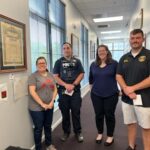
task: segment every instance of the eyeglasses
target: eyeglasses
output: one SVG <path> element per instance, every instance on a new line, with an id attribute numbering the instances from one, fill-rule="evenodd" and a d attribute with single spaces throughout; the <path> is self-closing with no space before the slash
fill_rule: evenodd
<path id="1" fill-rule="evenodd" d="M 38 65 L 45 65 L 47 63 L 44 62 L 40 62 L 42 63 L 38 63 Z"/>

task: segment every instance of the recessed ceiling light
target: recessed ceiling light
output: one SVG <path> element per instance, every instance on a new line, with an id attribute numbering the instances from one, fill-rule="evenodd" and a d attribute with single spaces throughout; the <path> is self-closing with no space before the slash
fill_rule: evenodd
<path id="1" fill-rule="evenodd" d="M 115 30 L 113 31 L 104 31 L 100 33 L 103 34 L 109 34 L 116 33 L 120 33 L 122 31 L 120 30 Z"/>
<path id="2" fill-rule="evenodd" d="M 96 22 L 103 22 L 116 21 L 123 20 L 123 16 L 117 16 L 115 17 L 100 18 L 94 18 L 93 21 Z"/>

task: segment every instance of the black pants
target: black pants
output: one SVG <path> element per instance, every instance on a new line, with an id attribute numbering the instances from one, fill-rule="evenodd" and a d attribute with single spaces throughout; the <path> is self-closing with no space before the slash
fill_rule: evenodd
<path id="1" fill-rule="evenodd" d="M 114 130 L 115 126 L 115 111 L 118 100 L 118 93 L 116 93 L 116 94 L 109 97 L 104 98 L 96 95 L 95 94 L 91 92 L 91 97 L 95 113 L 95 117 L 97 129 L 99 134 L 102 134 L 103 133 L 104 125 L 104 118 L 105 118 L 107 130 L 107 136 L 112 137 L 113 135 Z"/>
<path id="2" fill-rule="evenodd" d="M 76 134 L 81 132 L 80 113 L 81 103 L 82 102 L 81 95 L 80 91 L 76 91 L 72 96 L 67 96 L 69 95 L 64 94 L 61 92 L 59 92 L 59 107 L 61 111 L 62 115 L 62 126 L 64 133 L 70 134 L 71 127 L 70 116 L 70 109 L 71 111 L 73 126 L 75 135 Z"/>

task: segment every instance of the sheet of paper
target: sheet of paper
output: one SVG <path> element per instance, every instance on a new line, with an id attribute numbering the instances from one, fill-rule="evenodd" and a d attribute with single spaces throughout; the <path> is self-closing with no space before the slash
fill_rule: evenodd
<path id="1" fill-rule="evenodd" d="M 28 78 L 27 76 L 22 76 L 24 77 L 18 77 L 14 78 L 14 86 L 13 84 L 14 88 L 13 86 L 14 92 L 14 100 L 21 100 L 22 98 L 23 97 L 27 95 L 28 95 L 28 86 L 27 82 Z"/>
<path id="2" fill-rule="evenodd" d="M 73 89 L 71 92 L 68 92 L 66 89 L 65 91 L 65 94 L 71 96 L 73 95 L 74 91 Z"/>
<path id="3" fill-rule="evenodd" d="M 139 106 L 143 105 L 141 95 L 136 95 L 136 99 L 133 99 L 133 104 L 136 105 L 141 105 Z"/>

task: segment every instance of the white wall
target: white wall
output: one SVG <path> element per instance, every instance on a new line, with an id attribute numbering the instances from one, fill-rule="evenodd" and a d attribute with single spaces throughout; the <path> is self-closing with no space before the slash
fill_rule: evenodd
<path id="1" fill-rule="evenodd" d="M 141 4 L 140 2 L 139 10 L 141 8 L 143 8 L 144 12 L 143 11 L 144 14 L 143 27 L 144 32 L 146 33 L 150 32 L 149 19 L 150 21 L 150 11 L 149 6 L 150 0 L 143 0 L 145 1 L 141 0 L 140 0 Z"/>
<path id="2" fill-rule="evenodd" d="M 134 27 L 134 25 L 133 25 L 135 20 L 139 14 L 140 13 L 140 9 L 143 8 L 144 12 L 143 10 L 144 15 L 143 22 L 143 28 L 142 28 L 144 32 L 145 33 L 146 33 L 150 32 L 149 22 L 150 18 L 150 11 L 149 6 L 150 0 L 139 0 L 139 5 L 137 9 L 137 10 L 133 16 L 130 27 L 131 31 Z"/>
<path id="3" fill-rule="evenodd" d="M 27 109 L 27 100 L 28 100 L 27 96 L 23 97 L 15 102 L 13 95 L 13 86 L 12 88 L 13 81 L 9 79 L 9 73 L 3 73 L 5 74 L 0 74 L 0 83 L 5 83 L 7 84 L 8 92 L 8 101 L 4 102 L 0 102 L 0 149 L 3 150 L 10 145 L 16 146 L 29 147 L 33 144 L 31 127 L 30 120 Z M 6 0 L 1 0 L 0 3 L 0 14 L 4 15 L 10 18 L 14 19 L 23 23 L 26 25 L 26 38 L 27 52 L 28 70 L 26 71 L 14 73 L 14 76 L 18 78 L 20 77 L 20 78 L 24 76 L 28 76 L 28 75 L 30 71 L 30 59 L 29 28 L 29 15 L 28 0 L 12 0 L 14 1 Z"/>
<path id="4" fill-rule="evenodd" d="M 14 146 L 19 146 L 23 148 L 29 148 L 33 146 L 34 142 L 33 143 L 33 138 L 32 127 L 30 117 L 28 113 L 27 104 L 28 98 L 29 97 L 25 96 L 20 99 L 16 101 L 14 100 L 13 91 L 13 81 L 8 79 L 10 78 L 9 77 L 10 73 L 3 73 L 5 74 L 0 74 L 0 83 L 5 83 L 7 84 L 8 92 L 8 101 L 4 102 L 0 102 L 0 150 L 4 150 L 6 148 L 11 145 Z M 26 71 L 13 73 L 16 79 L 17 78 L 21 78 L 24 76 L 28 76 L 31 72 L 31 64 L 30 45 L 29 24 L 29 11 L 28 0 L 0 0 L 0 14 L 4 15 L 11 18 L 21 22 L 25 24 L 26 26 L 26 36 L 27 54 L 27 58 L 28 70 Z M 86 21 L 82 18 L 80 13 L 79 12 L 69 0 L 63 0 L 66 5 L 66 20 L 67 26 L 66 24 L 67 34 L 67 41 L 69 41 L 70 43 L 71 37 L 71 33 L 73 33 L 80 38 L 80 34 L 81 24 L 82 22 L 89 30 L 89 41 L 91 40 L 96 42 L 96 35 L 90 29 Z M 55 112 L 54 117 L 55 122 L 58 122 L 56 118 L 61 117 L 59 113 L 57 117 Z M 80 46 L 80 51 L 81 49 L 81 44 Z"/>
<path id="5" fill-rule="evenodd" d="M 145 35 L 145 38 L 146 42 L 144 44 L 145 47 L 149 49 L 150 49 L 150 28 L 149 24 L 150 16 L 150 11 L 149 6 L 150 0 L 139 0 L 139 5 L 137 9 L 137 10 L 133 16 L 132 21 L 131 19 L 130 29 L 131 31 L 134 27 L 134 24 L 135 20 L 139 14 L 141 9 L 142 7 L 143 9 L 143 27 L 142 29 Z"/>

